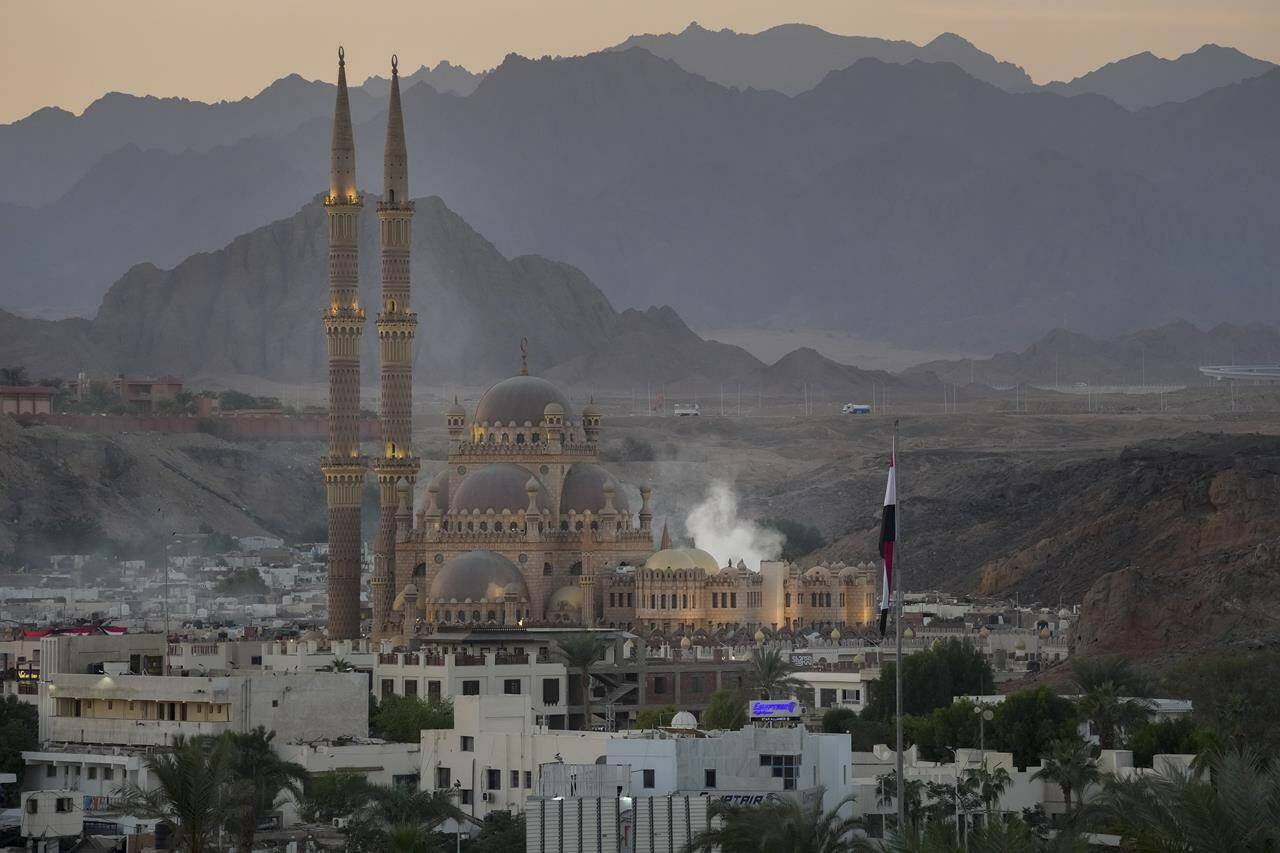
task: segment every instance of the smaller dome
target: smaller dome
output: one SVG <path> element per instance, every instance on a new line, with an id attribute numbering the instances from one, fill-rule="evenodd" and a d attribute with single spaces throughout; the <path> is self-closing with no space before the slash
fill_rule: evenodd
<path id="1" fill-rule="evenodd" d="M 914 638 L 915 634 L 912 628 L 908 626 L 902 632 L 902 636 L 907 639 Z"/>
<path id="2" fill-rule="evenodd" d="M 707 552 L 696 548 L 671 548 L 657 551 L 646 560 L 644 568 L 654 570 L 672 570 L 701 568 L 709 575 L 717 574 L 721 570 L 714 557 Z"/>
<path id="3" fill-rule="evenodd" d="M 834 642 L 839 642 L 842 637 L 841 633 L 837 628 L 833 628 L 829 635 L 831 640 Z"/>
<path id="4" fill-rule="evenodd" d="M 594 403 L 593 397 L 583 409 L 582 414 L 584 418 L 591 417 L 600 417 L 600 410 Z"/>
<path id="5" fill-rule="evenodd" d="M 568 408 L 568 399 L 558 387 L 545 379 L 528 375 L 518 375 L 497 383 L 486 391 L 477 405 L 474 420 L 477 424 L 540 423 L 547 408 L 551 405 L 560 405 L 562 414 Z"/>
<path id="6" fill-rule="evenodd" d="M 1023 651 L 1026 649 L 1026 645 L 1025 640 L 1019 638 L 1015 643 L 1014 647 L 1018 651 Z"/>
<path id="7" fill-rule="evenodd" d="M 617 480 L 605 469 L 597 464 L 580 462 L 571 466 L 563 482 L 560 505 L 560 511 L 565 514 L 571 511 L 599 513 L 605 506 L 605 497 L 608 489 L 612 488 L 614 493 L 613 504 L 615 510 L 621 514 L 630 510 L 625 491 L 619 488 Z"/>
<path id="8" fill-rule="evenodd" d="M 562 606 L 577 609 L 581 608 L 584 600 L 582 589 L 578 586 L 564 586 L 555 591 L 548 602 L 548 611 L 554 611 Z"/>
<path id="9" fill-rule="evenodd" d="M 1041 639 L 1049 639 L 1051 636 L 1050 628 L 1045 627 L 1040 630 L 1039 635 Z"/>
<path id="10" fill-rule="evenodd" d="M 680 645 L 682 650 L 689 650 L 692 644 L 690 637 L 686 636 L 681 638 Z"/>
<path id="11" fill-rule="evenodd" d="M 501 601 L 508 590 L 513 586 L 518 590 L 521 597 L 527 599 L 527 587 L 517 567 L 510 560 L 490 550 L 476 550 L 456 556 L 444 564 L 433 580 L 430 589 L 430 599 L 437 601 Z"/>
<path id="12" fill-rule="evenodd" d="M 840 569 L 839 578 L 842 580 L 854 581 L 860 579 L 861 575 L 857 569 L 851 566 Z"/>
<path id="13" fill-rule="evenodd" d="M 695 729 L 698 724 L 695 716 L 691 713 L 687 711 L 678 711 L 671 719 L 670 727 L 674 728 Z"/>
<path id="14" fill-rule="evenodd" d="M 820 566 L 814 566 L 804 573 L 804 577 L 807 579 L 820 582 L 829 580 L 829 574 L 827 570 Z"/>
<path id="15" fill-rule="evenodd" d="M 757 644 L 763 643 L 765 639 L 765 635 L 762 630 L 758 628 L 754 635 L 754 639 Z"/>
<path id="16" fill-rule="evenodd" d="M 538 486 L 537 508 L 545 508 L 545 488 L 525 469 L 512 463 L 492 463 L 466 475 L 452 496 L 451 509 L 456 512 L 469 512 L 475 510 L 483 513 L 491 509 L 499 513 L 506 509 L 514 513 L 528 509 L 528 495 L 525 485 L 532 479 Z"/>

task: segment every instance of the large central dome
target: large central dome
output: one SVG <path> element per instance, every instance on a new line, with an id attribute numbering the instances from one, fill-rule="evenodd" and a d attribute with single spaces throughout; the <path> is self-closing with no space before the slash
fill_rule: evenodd
<path id="1" fill-rule="evenodd" d="M 527 599 L 528 595 L 524 579 L 515 565 L 503 556 L 488 550 L 476 550 L 459 555 L 445 563 L 432 582 L 429 594 L 430 600 L 484 601 L 501 601 L 507 591 L 514 591 L 522 599 Z"/>
<path id="2" fill-rule="evenodd" d="M 570 412 L 570 405 L 567 397 L 556 385 L 542 378 L 525 375 L 518 375 L 499 382 L 493 386 L 483 395 L 476 408 L 475 422 L 481 424 L 539 424 L 542 420 L 545 407 L 552 402 L 559 404 L 566 415 Z"/>

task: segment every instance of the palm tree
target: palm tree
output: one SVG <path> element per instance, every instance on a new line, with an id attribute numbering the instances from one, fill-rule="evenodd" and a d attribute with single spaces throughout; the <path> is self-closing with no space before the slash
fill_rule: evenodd
<path id="1" fill-rule="evenodd" d="M 1280 768 L 1273 763 L 1269 769 L 1260 754 L 1248 749 L 1224 752 L 1210 759 L 1211 776 L 1192 772 L 1126 778 L 1108 777 L 1102 792 L 1088 814 L 1091 825 L 1103 831 L 1121 835 L 1123 848 L 1138 853 L 1219 853 L 1273 853 L 1280 848 Z"/>
<path id="2" fill-rule="evenodd" d="M 769 699 L 777 695 L 787 694 L 794 695 L 797 691 L 807 686 L 793 674 L 799 669 L 782 657 L 781 649 L 776 648 L 758 648 L 753 650 L 746 675 L 748 687 L 758 691 L 761 698 Z"/>
<path id="3" fill-rule="evenodd" d="M 129 782 L 118 790 L 124 810 L 167 820 L 175 826 L 175 846 L 190 853 L 202 853 L 210 849 L 215 833 L 222 824 L 228 805 L 226 796 L 231 778 L 229 745 L 226 739 L 206 736 L 187 737 L 176 734 L 169 749 L 149 754 L 144 761 L 157 786 L 146 791 Z"/>
<path id="4" fill-rule="evenodd" d="M 356 671 L 355 665 L 343 657 L 337 656 L 330 663 L 318 668 L 318 671 L 329 672 L 343 673 Z"/>
<path id="5" fill-rule="evenodd" d="M 228 829 L 237 840 L 239 850 L 251 850 L 257 827 L 268 813 L 277 806 L 282 793 L 289 793 L 295 801 L 301 800 L 303 787 L 309 773 L 299 764 L 282 760 L 272 747 L 275 731 L 268 732 L 262 725 L 248 732 L 224 735 L 229 746 L 230 800 L 225 817 Z"/>
<path id="6" fill-rule="evenodd" d="M 1144 721 L 1150 715 L 1151 703 L 1143 698 L 1150 690 L 1144 678 L 1134 671 L 1128 660 L 1120 657 L 1072 658 L 1073 682 L 1081 695 L 1077 703 L 1081 715 L 1092 722 L 1103 749 L 1116 749 L 1119 733 Z"/>
<path id="7" fill-rule="evenodd" d="M 1100 778 L 1100 773 L 1089 746 L 1081 741 L 1075 740 L 1062 740 L 1054 743 L 1048 756 L 1042 758 L 1042 768 L 1032 775 L 1032 780 L 1042 779 L 1058 785 L 1062 792 L 1068 816 L 1073 812 L 1073 792 L 1082 796 L 1088 785 L 1097 783 Z"/>
<path id="8" fill-rule="evenodd" d="M 982 802 L 989 818 L 1002 796 L 1012 783 L 1011 777 L 1007 769 L 1003 767 L 998 767 L 994 770 L 990 769 L 984 759 L 982 767 L 965 771 Z"/>
<path id="9" fill-rule="evenodd" d="M 570 670 L 578 671 L 584 709 L 583 730 L 591 729 L 592 717 L 590 689 L 590 667 L 602 658 L 607 647 L 606 643 L 595 635 L 584 633 L 565 637 L 559 640 L 557 654 Z"/>
<path id="10" fill-rule="evenodd" d="M 685 848 L 684 853 L 757 853 L 763 849 L 773 853 L 860 853 L 874 849 L 865 840 L 855 837 L 853 831 L 861 825 L 859 820 L 841 815 L 839 811 L 852 803 L 851 797 L 841 801 L 830 811 L 822 812 L 822 793 L 820 788 L 817 795 L 809 805 L 790 799 L 772 799 L 758 805 L 748 806 L 733 805 L 721 800 L 712 801 L 709 810 L 709 818 L 720 823 L 697 834 Z"/>
<path id="11" fill-rule="evenodd" d="M 408 824 L 417 824 L 431 830 L 447 819 L 465 820 L 468 816 L 452 802 L 457 793 L 453 788 L 428 791 L 410 790 L 399 787 L 373 789 L 373 816 L 386 828 Z"/>
<path id="12" fill-rule="evenodd" d="M 921 780 L 908 778 L 904 785 L 904 816 L 908 825 L 918 825 L 924 812 L 925 783 Z M 897 792 L 897 774 L 895 770 L 877 777 L 877 802 L 881 809 L 896 804 Z"/>

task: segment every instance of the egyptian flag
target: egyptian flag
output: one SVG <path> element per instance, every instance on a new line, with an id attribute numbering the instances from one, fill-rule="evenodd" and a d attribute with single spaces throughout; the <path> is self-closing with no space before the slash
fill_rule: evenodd
<path id="1" fill-rule="evenodd" d="M 896 491 L 895 458 L 896 446 L 891 446 L 890 462 L 883 508 L 882 523 L 879 542 L 879 552 L 883 560 L 883 578 L 880 623 L 881 636 L 885 636 L 893 586 L 893 566 L 894 546 L 896 538 Z"/>

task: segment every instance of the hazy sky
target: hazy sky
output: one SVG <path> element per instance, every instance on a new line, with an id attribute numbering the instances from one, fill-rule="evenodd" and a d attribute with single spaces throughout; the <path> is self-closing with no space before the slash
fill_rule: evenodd
<path id="1" fill-rule="evenodd" d="M 531 56 L 580 54 L 617 43 L 633 33 L 679 31 L 694 19 L 706 28 L 754 32 L 781 23 L 802 21 L 836 32 L 926 42 L 943 31 L 955 31 L 999 58 L 1021 64 L 1037 82 L 1069 78 L 1144 49 L 1170 58 L 1209 42 L 1233 46 L 1258 57 L 1280 62 L 1280 0 L 809 0 L 373 0 L 203 0 L 0 0 L 0 122 L 11 121 L 49 104 L 77 111 L 108 90 L 209 100 L 242 98 L 291 71 L 309 78 L 333 78 L 335 45 L 344 43 L 355 82 L 373 73 L 386 74 L 389 53 L 397 52 L 406 69 L 447 59 L 476 70 L 495 66 L 509 51 Z"/>

